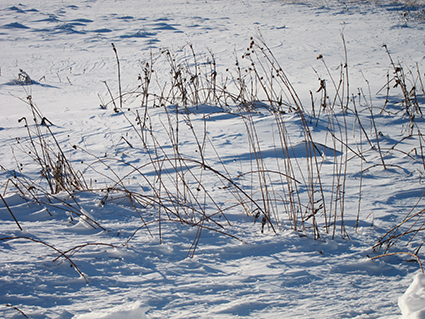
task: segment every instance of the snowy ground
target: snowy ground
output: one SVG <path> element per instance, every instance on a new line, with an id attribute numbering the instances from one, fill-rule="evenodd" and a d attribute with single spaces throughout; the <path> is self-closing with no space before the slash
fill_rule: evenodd
<path id="1" fill-rule="evenodd" d="M 413 124 L 395 102 L 401 99 L 399 87 L 391 89 L 386 113 L 379 114 L 384 105 L 386 88 L 387 74 L 394 74 L 384 44 L 395 63 L 402 65 L 410 86 L 416 84 L 419 105 L 423 105 L 424 97 L 418 75 L 425 81 L 425 50 L 424 24 L 418 15 L 424 7 L 413 10 L 394 3 L 289 2 L 273 0 L 101 1 L 2 1 L 0 8 L 0 187 L 4 202 L 0 200 L 0 318 L 230 318 L 235 317 L 274 318 L 400 318 L 425 318 L 425 282 L 418 263 L 409 255 L 395 255 L 371 260 L 386 250 L 372 248 L 383 235 L 408 215 L 423 210 L 424 149 L 416 132 L 425 129 L 421 115 L 414 118 L 414 136 L 406 138 Z M 351 94 L 363 92 L 367 99 L 355 100 L 360 113 L 357 119 L 351 111 L 346 117 L 350 150 L 334 143 L 329 132 L 329 119 L 344 121 L 341 112 L 334 116 L 307 117 L 314 141 L 324 154 L 320 159 L 320 172 L 330 216 L 341 207 L 330 194 L 335 190 L 335 167 L 345 170 L 344 220 L 346 233 L 341 233 L 341 218 L 338 214 L 334 237 L 333 220 L 317 215 L 320 237 L 316 241 L 311 219 L 297 232 L 281 204 L 273 208 L 272 225 L 267 223 L 262 232 L 261 217 L 255 223 L 256 206 L 229 189 L 237 186 L 261 204 L 261 188 L 253 178 L 255 169 L 246 126 L 236 107 L 225 110 L 213 105 L 192 106 L 177 115 L 174 106 L 149 109 L 149 118 L 160 154 L 149 153 L 132 126 L 142 111 L 140 97 L 126 96 L 122 112 L 115 113 L 111 103 L 104 109 L 98 106 L 110 101 L 105 80 L 115 97 L 118 93 L 117 64 L 111 42 L 119 53 L 122 92 L 131 92 L 139 83 L 138 77 L 151 55 L 156 59 L 154 76 L 160 86 L 170 81 L 169 65 L 159 52 L 168 48 L 178 60 L 191 55 L 188 44 L 192 44 L 200 60 L 215 57 L 220 81 L 224 81 L 227 67 L 235 74 L 235 59 L 241 60 L 252 38 L 258 39 L 259 33 L 273 52 L 310 115 L 312 93 L 316 105 L 320 104 L 319 78 L 326 79 L 331 100 L 334 92 L 324 61 L 337 82 L 345 60 L 345 40 Z M 30 183 L 22 197 L 12 182 L 15 176 L 42 186 L 39 167 L 34 162 L 23 117 L 28 121 L 32 133 L 35 129 L 27 96 L 53 125 L 49 126 L 74 168 L 82 172 L 90 190 L 50 195 L 36 191 L 38 203 L 33 200 Z M 192 192 L 167 197 L 175 205 L 188 197 L 211 217 L 201 222 L 189 207 L 177 209 L 186 221 L 199 221 L 195 226 L 167 220 L 167 213 L 152 202 L 133 202 L 124 195 L 104 190 L 116 186 L 153 199 L 153 191 L 173 188 L 172 177 L 181 182 L 185 177 Z M 248 124 L 254 124 L 264 162 L 270 172 L 282 169 L 283 155 L 279 147 L 276 117 L 259 104 Z M 308 190 L 300 176 L 307 178 L 305 130 L 298 113 L 285 111 L 280 117 L 285 124 L 293 155 L 301 164 L 294 174 L 300 179 L 299 195 L 305 206 Z M 409 242 L 411 236 L 402 237 L 388 252 L 416 252 L 423 261 L 423 234 L 419 233 Z M 178 168 L 182 176 L 169 171 L 173 162 L 165 159 L 176 155 L 170 137 L 179 120 L 178 147 L 188 166 Z M 21 68 L 34 81 L 16 85 Z M 202 152 L 205 163 L 222 175 L 198 166 Z M 164 185 L 157 186 L 158 169 L 164 169 Z M 372 142 L 368 142 L 357 124 L 359 118 Z M 374 145 L 378 134 L 383 158 Z M 368 110 L 372 103 L 376 133 Z M 203 141 L 201 151 L 194 136 Z M 279 179 L 266 181 L 277 187 Z M 24 230 L 19 230 L 11 212 Z M 339 167 L 346 156 L 352 159 Z"/>

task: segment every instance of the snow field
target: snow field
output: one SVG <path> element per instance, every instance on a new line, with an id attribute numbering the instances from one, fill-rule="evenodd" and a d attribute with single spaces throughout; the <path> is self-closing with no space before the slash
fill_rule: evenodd
<path id="1" fill-rule="evenodd" d="M 384 89 L 387 72 L 393 71 L 382 45 L 386 43 L 392 58 L 406 70 L 408 81 L 416 82 L 420 106 L 423 102 L 417 75 L 424 70 L 423 24 L 416 21 L 405 21 L 395 4 L 286 3 L 279 1 L 74 1 L 71 5 L 60 2 L 3 2 L 0 12 L 1 70 L 0 92 L 3 114 L 0 121 L 1 190 L 9 209 L 0 201 L 0 287 L 0 316 L 15 319 L 26 315 L 32 318 L 223 318 L 243 316 L 259 318 L 390 318 L 423 316 L 423 279 L 417 263 L 402 255 L 370 259 L 385 252 L 374 245 L 411 210 L 415 214 L 423 208 L 423 149 L 416 135 L 407 139 L 412 123 L 395 102 L 402 98 L 397 88 L 392 88 L 386 112 L 379 114 L 386 98 Z M 119 54 L 122 92 L 131 92 L 140 82 L 137 78 L 152 55 L 155 59 L 153 78 L 160 88 L 170 81 L 170 66 L 160 53 L 169 48 L 178 63 L 186 60 L 193 64 L 187 43 L 192 43 L 201 64 L 215 55 L 220 84 L 230 74 L 236 75 L 235 58 L 243 68 L 250 66 L 244 54 L 251 41 L 260 32 L 301 99 L 317 151 L 318 163 L 328 215 L 319 209 L 316 222 L 319 240 L 311 217 L 299 231 L 293 231 L 294 220 L 286 213 L 284 199 L 271 208 L 273 223 L 262 224 L 251 198 L 261 204 L 263 189 L 257 180 L 258 162 L 272 172 L 281 169 L 287 154 L 293 162 L 302 208 L 307 206 L 309 194 L 307 169 L 310 143 L 306 142 L 305 126 L 297 113 L 286 110 L 277 117 L 259 102 L 246 114 L 233 105 L 228 108 L 201 104 L 176 111 L 174 105 L 149 109 L 149 123 L 156 142 L 147 137 L 149 149 L 161 151 L 154 160 L 132 126 L 138 121 L 136 112 L 143 113 L 139 95 L 126 95 L 123 111 L 115 113 L 111 102 L 105 110 L 98 106 L 111 100 L 104 81 L 118 97 L 117 65 L 111 43 L 115 45 Z M 31 109 L 27 103 L 29 94 L 41 113 L 54 124 L 50 127 L 76 172 L 82 172 L 91 191 L 61 192 L 53 196 L 37 192 L 38 204 L 30 195 L 20 196 L 9 180 L 22 169 L 23 177 L 41 183 L 38 166 L 28 154 L 28 133 L 21 119 L 24 115 L 34 131 Z M 326 79 L 330 102 L 336 94 L 323 61 L 337 82 L 345 59 L 341 32 L 346 40 L 350 89 L 360 114 L 323 113 L 312 118 L 310 90 L 317 108 L 320 104 L 319 78 Z M 424 238 L 420 232 L 414 237 L 401 237 L 389 251 L 416 251 Z M 186 160 L 179 162 L 181 175 L 175 174 L 175 163 L 163 160 L 175 156 L 174 132 L 178 122 L 179 152 Z M 272 173 L 264 175 L 275 199 L 282 196 L 282 180 Z M 351 151 L 331 138 L 329 130 L 344 138 L 338 129 L 345 126 Z M 166 208 L 176 204 L 183 223 L 166 220 Z M 284 123 L 291 150 L 281 147 L 278 122 Z M 20 68 L 35 81 L 30 85 L 15 85 Z M 199 204 L 198 211 L 177 204 L 176 198 Z M 159 191 L 168 199 L 160 210 L 154 201 Z M 260 146 L 262 161 L 255 161 L 252 146 Z M 204 141 L 202 151 L 209 169 L 202 168 L 199 141 Z M 342 217 L 336 195 L 345 195 Z M 415 132 L 423 127 L 423 118 L 415 117 Z M 370 118 L 368 103 L 373 102 L 374 124 Z M 371 141 L 367 141 L 359 125 L 360 120 Z M 8 209 L 24 229 L 20 232 Z M 175 185 L 188 193 L 180 197 Z M 405 223 L 399 231 L 407 230 L 413 224 Z M 159 188 L 158 169 L 164 174 Z M 204 228 L 190 227 L 201 220 Z M 343 194 L 336 185 L 343 182 L 345 189 Z M 356 97 L 361 87 L 366 98 Z M 344 174 L 337 175 L 334 170 L 343 168 Z M 353 151 L 364 155 L 364 162 Z M 334 176 L 347 177 L 336 182 Z M 377 151 L 377 136 L 382 152 Z M 133 198 L 122 190 L 134 192 Z M 114 185 L 119 191 L 107 190 Z M 198 212 L 206 212 L 206 220 Z"/>

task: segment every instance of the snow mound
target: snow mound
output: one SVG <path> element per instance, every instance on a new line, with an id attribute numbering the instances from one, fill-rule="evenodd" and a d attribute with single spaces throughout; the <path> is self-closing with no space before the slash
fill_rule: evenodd
<path id="1" fill-rule="evenodd" d="M 425 319 L 425 274 L 420 274 L 416 275 L 412 283 L 406 291 L 403 296 L 400 297 L 398 303 L 403 315 L 401 318 L 406 319 Z"/>

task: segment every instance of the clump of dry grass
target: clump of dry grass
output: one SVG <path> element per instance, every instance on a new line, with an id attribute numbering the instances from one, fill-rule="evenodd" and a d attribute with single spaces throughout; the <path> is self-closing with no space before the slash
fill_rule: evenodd
<path id="1" fill-rule="evenodd" d="M 141 62 L 143 75 L 138 77 L 141 83 L 131 94 L 139 99 L 143 113 L 142 118 L 138 109 L 130 111 L 123 107 L 119 110 L 131 125 L 141 141 L 149 160 L 147 164 L 135 168 L 130 174 L 140 174 L 149 185 L 156 200 L 151 201 L 159 205 L 159 214 L 163 209 L 169 220 L 174 219 L 198 227 L 216 216 L 225 216 L 224 211 L 235 206 L 223 208 L 223 203 L 217 203 L 209 194 L 208 187 L 201 182 L 207 178 L 217 179 L 248 215 L 254 216 L 256 221 L 261 217 L 261 231 L 268 229 L 274 232 L 285 224 L 284 215 L 288 216 L 291 228 L 301 231 L 312 230 L 315 238 L 320 237 L 321 227 L 335 236 L 338 225 L 343 236 L 348 236 L 344 224 L 344 201 L 348 143 L 346 125 L 341 128 L 336 117 L 347 112 L 349 97 L 348 68 L 343 66 L 338 85 L 334 83 L 336 91 L 334 100 L 328 107 L 324 101 L 319 109 L 331 120 L 329 127 L 333 145 L 346 156 L 339 159 L 335 156 L 333 180 L 328 200 L 325 195 L 321 173 L 322 157 L 311 134 L 307 113 L 291 83 L 271 51 L 260 37 L 257 41 L 252 38 L 246 51 L 241 58 L 236 58 L 234 71 L 227 68 L 219 83 L 215 59 L 212 54 L 202 63 L 195 53 L 192 46 L 179 57 L 167 50 L 163 50 L 155 59 L 151 56 L 149 62 Z M 226 112 L 237 114 L 245 126 L 248 139 L 249 151 L 252 155 L 250 169 L 234 177 L 227 169 L 225 164 L 221 161 L 222 172 L 208 164 L 204 151 L 207 146 L 216 149 L 207 141 L 205 126 L 202 132 L 196 131 L 191 121 L 188 107 L 202 104 L 219 106 Z M 263 107 L 274 116 L 277 133 L 274 164 L 270 164 L 262 155 L 264 147 L 257 133 L 254 117 L 256 107 Z M 293 144 L 285 126 L 286 113 L 295 113 L 300 117 L 304 131 L 304 140 L 307 155 L 304 160 L 291 155 Z M 148 111 L 153 107 L 163 107 L 167 119 L 161 124 L 173 148 L 171 153 L 163 147 L 156 134 Z M 188 126 L 192 132 L 198 151 L 199 160 L 195 161 L 181 150 L 179 128 L 182 124 Z M 155 73 L 154 62 L 164 58 L 170 67 L 170 80 L 163 85 L 154 84 L 151 75 Z M 249 192 L 238 186 L 237 180 L 243 176 L 250 176 Z M 155 182 L 147 180 L 142 170 L 151 165 L 155 172 Z M 112 190 L 130 193 L 122 188 L 121 178 L 117 178 Z M 190 165 L 195 163 L 204 169 L 197 173 Z M 216 208 L 209 214 L 206 209 L 193 210 L 211 206 Z M 160 226 L 163 214 L 156 218 Z M 174 112 L 170 112 L 169 105 L 173 105 Z M 136 116 L 136 124 L 129 119 Z M 197 198 L 204 198 L 202 205 Z M 223 228 L 223 224 L 215 223 L 218 227 Z M 145 223 L 142 228 L 150 229 Z M 164 202 L 164 195 L 170 201 Z M 111 98 L 112 103 L 119 98 Z M 181 215 L 180 210 L 187 211 Z"/>
<path id="2" fill-rule="evenodd" d="M 220 71 L 212 51 L 199 56 L 190 44 L 175 52 L 165 49 L 140 62 L 141 71 L 134 89 L 122 92 L 119 54 L 117 48 L 113 46 L 118 68 L 118 97 L 105 82 L 110 100 L 101 104 L 104 109 L 113 104 L 113 111 L 124 118 L 137 138 L 131 142 L 122 137 L 130 149 L 138 149 L 138 156 L 143 156 L 143 164 L 136 164 L 119 158 L 99 156 L 86 149 L 73 146 L 93 159 L 82 172 L 75 170 L 56 139 L 50 122 L 43 117 L 30 96 L 26 99 L 35 122 L 31 127 L 23 117 L 28 136 L 25 142 L 19 141 L 20 149 L 38 165 L 41 173 L 37 178 L 31 179 L 20 173 L 9 181 L 21 194 L 32 198 L 41 204 L 61 206 L 87 221 L 92 227 L 105 229 L 99 223 L 86 214 L 74 194 L 75 190 L 101 193 L 104 206 L 118 194 L 127 198 L 140 219 L 140 225 L 123 244 L 127 244 L 144 229 L 153 237 L 155 226 L 161 243 L 164 223 L 173 222 L 198 229 L 187 255 L 194 256 L 203 230 L 213 231 L 234 238 L 227 212 L 242 211 L 258 223 L 261 232 L 276 232 L 286 227 L 302 232 L 311 232 L 314 239 L 326 234 L 350 237 L 345 222 L 347 167 L 357 160 L 359 164 L 359 189 L 356 228 L 361 215 L 362 177 L 364 172 L 378 166 L 387 169 L 384 153 L 390 151 L 381 148 L 379 130 L 374 119 L 375 112 L 362 90 L 352 93 L 350 88 L 348 55 L 343 36 L 345 57 L 334 76 L 321 55 L 317 59 L 322 61 L 326 76 L 322 76 L 316 71 L 320 87 L 315 93 L 311 92 L 311 110 L 305 108 L 292 84 L 272 52 L 260 35 L 256 38 L 251 38 L 244 54 L 236 55 L 234 67 Z M 236 174 L 223 160 L 208 134 L 208 125 L 206 119 L 195 121 L 190 109 L 203 105 L 218 106 L 224 112 L 230 113 L 245 126 L 250 158 L 240 172 Z M 401 89 L 403 99 L 399 106 L 407 115 L 412 124 L 412 134 L 418 137 L 419 149 L 423 161 L 423 136 L 414 118 L 423 116 L 416 95 L 419 87 L 423 90 L 420 73 L 411 81 L 402 67 L 394 63 L 386 47 L 394 72 L 384 86 L 389 97 L 392 84 Z M 301 122 L 305 156 L 297 157 L 294 150 L 295 144 L 285 124 L 287 113 L 295 114 Z M 320 122 L 326 124 L 326 139 L 334 153 L 330 163 L 317 147 L 324 141 L 315 141 L 311 129 Z M 272 136 L 259 136 L 255 115 L 259 108 L 273 117 Z M 89 171 L 105 179 L 108 186 L 95 187 L 85 181 L 85 176 Z M 407 216 L 403 225 L 417 218 L 412 226 L 416 234 L 423 230 L 419 223 L 423 212 Z M 265 156 L 264 140 L 273 141 L 274 157 Z M 370 164 L 366 159 L 368 152 L 377 152 L 380 162 Z M 379 242 L 393 242 L 397 237 L 396 232 L 391 232 Z M 168 66 L 168 80 L 158 73 L 158 66 Z M 59 200 L 55 195 L 66 191 L 72 203 Z M 333 178 L 326 180 L 323 166 L 330 164 Z M 369 130 L 360 115 L 363 110 L 369 112 Z M 164 115 L 160 121 L 154 121 L 152 113 L 160 109 Z M 391 114 L 388 97 L 380 112 Z M 129 186 L 124 182 L 130 179 L 138 181 L 135 186 Z M 126 168 L 121 173 L 114 169 L 115 163 Z M 182 128 L 189 128 L 190 134 L 181 135 Z M 211 185 L 221 185 L 216 193 Z"/>
<path id="3" fill-rule="evenodd" d="M 51 128 L 53 125 L 41 112 L 33 100 L 32 96 L 28 94 L 24 102 L 28 105 L 31 112 L 32 122 L 25 117 L 20 118 L 18 122 L 23 124 L 27 131 L 27 136 L 25 141 L 18 138 L 16 142 L 21 152 L 27 155 L 29 159 L 39 167 L 40 175 L 40 179 L 35 181 L 26 179 L 24 175 L 19 174 L 21 178 L 16 180 L 20 183 L 15 185 L 18 189 L 28 191 L 33 194 L 39 191 L 48 193 L 54 195 L 63 191 L 71 193 L 75 190 L 87 189 L 83 176 L 73 168 L 62 147 L 56 138 Z M 24 164 L 17 159 L 18 172 L 22 172 Z"/>

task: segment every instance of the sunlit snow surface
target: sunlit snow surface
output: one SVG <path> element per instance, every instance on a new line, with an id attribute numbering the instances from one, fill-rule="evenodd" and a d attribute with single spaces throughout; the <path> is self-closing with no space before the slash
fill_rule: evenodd
<path id="1" fill-rule="evenodd" d="M 405 293 L 399 300 L 399 305 L 405 318 L 425 318 L 425 278 L 424 274 L 417 274 L 414 278 L 414 280 Z"/>
<path id="2" fill-rule="evenodd" d="M 230 318 L 234 317 L 271 318 L 400 318 L 424 318 L 424 278 L 417 263 L 402 254 L 370 260 L 385 251 L 371 249 L 381 236 L 402 220 L 423 194 L 423 167 L 417 145 L 406 138 L 398 147 L 404 151 L 386 153 L 386 163 L 397 165 L 386 170 L 376 167 L 362 173 L 362 194 L 359 227 L 354 229 L 358 210 L 360 161 L 355 157 L 347 168 L 345 222 L 350 239 L 321 232 L 322 237 L 314 241 L 312 232 L 292 232 L 288 219 L 283 215 L 277 234 L 265 229 L 241 208 L 228 211 L 225 232 L 234 237 L 203 229 L 194 258 L 187 258 L 198 230 L 173 222 L 161 223 L 161 244 L 158 224 L 151 225 L 152 236 L 144 229 L 139 230 L 126 246 L 122 246 L 143 224 L 128 198 L 118 196 L 102 203 L 104 193 L 81 192 L 74 195 L 86 217 L 80 218 L 62 206 L 75 203 L 66 193 L 59 193 L 50 205 L 38 204 L 8 190 L 2 195 L 23 229 L 19 230 L 4 202 L 0 201 L 0 239 L 20 236 L 20 240 L 0 240 L 0 317 L 13 318 L 59 318 Z M 165 47 L 176 53 L 189 42 L 202 57 L 212 52 L 222 73 L 235 65 L 235 57 L 241 58 L 252 38 L 260 33 L 288 76 L 306 108 L 310 106 L 310 89 L 315 95 L 319 87 L 318 76 L 329 79 L 319 55 L 323 57 L 336 79 L 345 55 L 341 33 L 346 41 L 352 94 L 356 95 L 360 87 L 378 110 L 384 105 L 385 93 L 375 94 L 385 85 L 387 73 L 392 71 L 388 57 L 381 45 L 386 44 L 396 63 L 400 62 L 415 75 L 425 70 L 424 24 L 419 21 L 407 21 L 400 6 L 384 2 L 373 4 L 325 1 L 289 3 L 275 0 L 95 1 L 3 1 L 0 6 L 0 173 L 1 191 L 13 189 L 7 182 L 23 163 L 23 174 L 38 175 L 37 167 L 21 153 L 16 138 L 25 139 L 27 132 L 21 118 L 31 119 L 32 115 L 25 101 L 29 94 L 52 126 L 52 130 L 74 165 L 82 172 L 94 156 L 119 159 L 108 163 L 116 173 L 125 175 L 129 169 L 123 162 L 141 166 L 147 159 L 140 141 L 122 114 L 115 114 L 110 104 L 106 110 L 98 106 L 109 98 L 104 80 L 117 95 L 117 65 L 111 42 L 119 52 L 123 92 L 137 87 L 142 64 Z M 224 164 L 234 178 L 248 170 L 251 157 L 244 124 L 239 117 L 211 105 L 189 109 L 193 126 L 202 132 L 206 124 L 209 137 L 221 159 L 210 146 L 205 152 L 212 156 L 209 165 L 218 169 Z M 388 148 L 405 136 L 409 122 L 400 114 L 396 116 L 376 115 L 376 124 L 381 133 L 381 147 Z M 253 116 L 265 160 L 276 156 L 273 140 L 273 117 L 259 107 Z M 311 129 L 323 154 L 323 184 L 332 184 L 333 156 L 342 156 L 326 142 L 326 121 L 321 120 Z M 305 159 L 305 143 L 300 121 L 296 114 L 285 114 L 285 122 L 293 144 L 293 156 Z M 197 150 L 191 130 L 181 124 L 180 135 L 182 151 L 196 159 Z M 98 189 L 108 187 L 107 170 L 86 170 L 86 180 Z M 152 109 L 151 117 L 157 134 L 167 140 L 162 128 L 166 120 L 165 109 Z M 95 243 L 77 250 L 69 257 L 82 273 L 83 277 L 51 248 L 39 242 L 46 243 L 64 252 L 79 245 Z M 215 179 L 204 183 L 221 204 L 232 200 Z M 421 234 L 410 243 L 402 238 L 393 251 L 412 251 L 424 240 Z M 123 181 L 130 188 L 149 193 L 149 186 L 131 176 Z M 169 66 L 161 61 L 154 69 L 160 80 L 169 81 Z M 373 151 L 366 153 L 368 163 L 379 163 L 380 157 Z M 20 68 L 32 78 L 31 84 L 19 81 Z M 87 218 L 97 221 L 105 230 L 88 226 Z M 154 213 L 147 207 L 137 207 L 147 218 Z M 141 103 L 136 99 L 125 101 L 133 110 Z M 164 142 L 163 148 L 171 150 L 173 146 Z M 422 119 L 416 121 L 425 132 Z M 143 174 L 154 174 L 148 167 Z"/>

